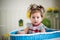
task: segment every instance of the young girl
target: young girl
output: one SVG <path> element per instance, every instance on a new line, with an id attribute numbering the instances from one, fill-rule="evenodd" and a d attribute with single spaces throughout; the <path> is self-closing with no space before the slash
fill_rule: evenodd
<path id="1" fill-rule="evenodd" d="M 18 31 L 17 33 L 20 34 L 32 33 L 45 32 L 45 26 L 41 23 L 43 19 L 44 7 L 40 5 L 33 4 L 32 6 L 31 4 L 29 11 L 30 9 L 30 17 L 31 23 L 27 23 L 27 27 L 25 28 L 23 32 Z"/>

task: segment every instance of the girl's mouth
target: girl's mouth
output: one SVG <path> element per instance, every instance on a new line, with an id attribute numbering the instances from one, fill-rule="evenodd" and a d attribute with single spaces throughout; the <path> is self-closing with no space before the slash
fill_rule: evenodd
<path id="1" fill-rule="evenodd" d="M 38 22 L 33 22 L 36 23 Z"/>

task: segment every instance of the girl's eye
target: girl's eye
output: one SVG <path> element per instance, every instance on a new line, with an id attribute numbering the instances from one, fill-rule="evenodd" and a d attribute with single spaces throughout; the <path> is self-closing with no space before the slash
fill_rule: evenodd
<path id="1" fill-rule="evenodd" d="M 31 17 L 34 18 L 36 17 Z"/>
<path id="2" fill-rule="evenodd" d="M 38 16 L 37 19 L 39 18 Z"/>

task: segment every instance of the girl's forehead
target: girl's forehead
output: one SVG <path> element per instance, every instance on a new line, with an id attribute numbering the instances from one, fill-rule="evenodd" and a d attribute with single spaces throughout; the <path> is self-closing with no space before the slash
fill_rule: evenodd
<path id="1" fill-rule="evenodd" d="M 32 16 L 35 15 L 37 16 L 38 14 L 40 16 L 41 15 L 40 12 L 35 13 L 31 14 Z"/>

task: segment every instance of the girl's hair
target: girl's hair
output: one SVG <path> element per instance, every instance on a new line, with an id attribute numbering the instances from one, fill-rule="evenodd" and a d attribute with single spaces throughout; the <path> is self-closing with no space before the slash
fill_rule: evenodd
<path id="1" fill-rule="evenodd" d="M 43 13 L 45 12 L 44 7 L 40 5 L 39 5 L 34 4 L 30 5 L 30 10 L 29 8 L 30 12 L 30 17 L 32 13 L 33 14 L 37 12 L 41 12 L 40 15 L 41 13 L 41 17 L 43 17 Z"/>

